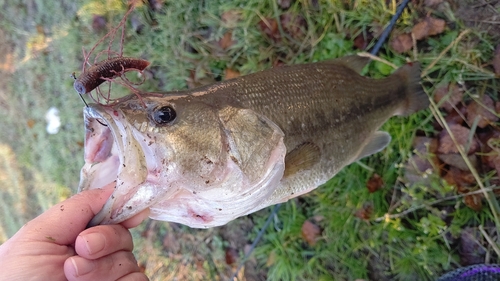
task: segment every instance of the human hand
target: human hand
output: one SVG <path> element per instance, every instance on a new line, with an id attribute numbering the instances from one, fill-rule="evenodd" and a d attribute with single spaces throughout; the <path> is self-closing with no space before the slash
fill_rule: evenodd
<path id="1" fill-rule="evenodd" d="M 132 253 L 133 245 L 132 237 L 128 229 L 136 226 L 147 216 L 148 212 L 143 212 L 132 218 L 118 225 L 100 225 L 85 230 L 86 225 L 101 208 L 114 189 L 106 188 L 84 191 L 58 204 L 26 224 L 11 238 L 0 246 L 0 280 L 76 280 L 80 281 L 89 280 L 148 280 L 147 276 L 140 272 L 135 258 Z"/>

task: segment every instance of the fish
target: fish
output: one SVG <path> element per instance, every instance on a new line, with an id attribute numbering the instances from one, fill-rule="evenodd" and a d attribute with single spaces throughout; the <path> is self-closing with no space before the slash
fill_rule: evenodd
<path id="1" fill-rule="evenodd" d="M 237 218 L 310 192 L 330 179 L 344 167 L 360 159 L 381 151 L 391 142 L 391 135 L 378 129 L 392 116 L 406 116 L 428 107 L 429 100 L 420 83 L 420 64 L 416 62 L 406 64 L 386 78 L 373 79 L 359 74 L 369 59 L 353 55 L 336 59 L 312 63 L 277 67 L 194 89 L 160 93 L 154 92 L 128 95 L 109 105 L 91 104 L 84 108 L 85 139 L 84 152 L 85 163 L 81 171 L 79 191 L 114 185 L 114 191 L 99 213 L 90 221 L 89 226 L 120 223 L 148 208 L 152 219 L 180 223 L 193 228 L 206 228 L 224 225 Z"/>

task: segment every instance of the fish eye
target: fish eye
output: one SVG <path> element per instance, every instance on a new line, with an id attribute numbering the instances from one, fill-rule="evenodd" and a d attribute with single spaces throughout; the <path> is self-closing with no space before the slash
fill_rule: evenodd
<path id="1" fill-rule="evenodd" d="M 154 110 L 152 114 L 152 118 L 154 122 L 160 125 L 163 125 L 172 122 L 176 117 L 176 113 L 174 109 L 170 106 L 164 106 L 158 108 Z"/>

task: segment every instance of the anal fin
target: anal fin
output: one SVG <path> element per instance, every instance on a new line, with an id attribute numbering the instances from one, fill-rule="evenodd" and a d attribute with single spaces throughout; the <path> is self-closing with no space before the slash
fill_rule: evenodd
<path id="1" fill-rule="evenodd" d="M 382 131 L 378 131 L 373 134 L 369 138 L 367 143 L 359 153 L 355 161 L 357 161 L 365 157 L 376 153 L 382 150 L 390 143 L 391 139 L 391 137 L 389 133 Z"/>
<path id="2" fill-rule="evenodd" d="M 306 170 L 311 168 L 320 161 L 320 150 L 318 146 L 311 142 L 306 142 L 301 144 L 288 153 L 285 157 L 285 166 L 284 177 L 292 175 L 302 170 Z"/>

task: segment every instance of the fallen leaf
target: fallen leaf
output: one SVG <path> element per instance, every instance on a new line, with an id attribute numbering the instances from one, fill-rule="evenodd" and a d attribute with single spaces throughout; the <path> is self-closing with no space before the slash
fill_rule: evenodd
<path id="1" fill-rule="evenodd" d="M 369 221 L 373 213 L 374 207 L 373 208 L 373 203 L 365 203 L 362 208 L 361 208 L 357 210 L 356 211 L 354 215 L 359 218 L 366 221 Z"/>
<path id="2" fill-rule="evenodd" d="M 285 33 L 290 35 L 293 38 L 299 41 L 301 41 L 305 36 L 307 27 L 307 23 L 306 21 L 302 16 L 288 12 L 286 13 L 281 15 L 280 18 L 280 22 Z"/>
<path id="3" fill-rule="evenodd" d="M 261 20 L 258 24 L 261 31 L 274 41 L 277 42 L 281 40 L 281 36 L 279 31 L 278 24 L 276 20 L 271 18 L 268 18 Z"/>
<path id="4" fill-rule="evenodd" d="M 163 8 L 165 0 L 148 0 L 149 5 L 154 12 L 158 12 L 159 11 Z"/>
<path id="5" fill-rule="evenodd" d="M 447 183 L 456 187 L 457 187 L 457 192 L 461 193 L 465 193 L 469 192 L 468 188 L 467 187 L 475 183 L 475 179 L 471 172 L 469 171 L 464 171 L 452 166 L 448 169 L 448 170 L 446 174 L 443 178 Z"/>
<path id="6" fill-rule="evenodd" d="M 468 171 L 470 170 L 462 156 L 458 153 L 451 153 L 449 154 L 438 154 L 438 158 L 443 162 L 449 165 L 457 168 L 463 171 Z M 467 156 L 468 159 L 471 164 L 474 168 L 477 168 L 478 162 L 477 156 L 474 154 L 472 154 Z"/>
<path id="7" fill-rule="evenodd" d="M 446 24 L 444 20 L 431 17 L 426 17 L 424 20 L 418 23 L 412 28 L 412 32 L 414 37 L 416 40 L 420 40 L 430 36 L 437 35 L 443 32 L 445 28 Z"/>
<path id="8" fill-rule="evenodd" d="M 366 185 L 366 186 L 370 193 L 373 193 L 377 191 L 383 187 L 384 183 L 381 177 L 376 173 L 374 173 L 367 182 Z"/>
<path id="9" fill-rule="evenodd" d="M 226 264 L 231 265 L 236 263 L 239 257 L 239 254 L 237 250 L 231 247 L 227 247 L 225 251 L 225 258 Z"/>
<path id="10" fill-rule="evenodd" d="M 478 212 L 481 211 L 482 207 L 483 207 L 482 200 L 482 195 L 480 194 L 469 194 L 471 195 L 467 195 L 464 197 L 464 201 L 465 205 L 466 205 L 473 210 Z"/>
<path id="11" fill-rule="evenodd" d="M 236 42 L 232 37 L 232 31 L 227 31 L 223 36 L 218 42 L 218 44 L 223 50 L 227 50 L 230 47 L 236 43 Z"/>
<path id="12" fill-rule="evenodd" d="M 240 75 L 241 74 L 237 71 L 229 68 L 227 68 L 226 67 L 225 72 L 224 80 L 227 80 L 239 77 Z"/>
<path id="13" fill-rule="evenodd" d="M 448 112 L 451 112 L 458 103 L 462 101 L 463 95 L 463 89 L 456 84 L 448 84 L 437 88 L 434 92 L 434 100 L 438 105 L 439 107 L 444 109 Z"/>
<path id="14" fill-rule="evenodd" d="M 162 242 L 163 246 L 163 247 L 167 252 L 175 254 L 180 253 L 181 249 L 181 245 L 179 241 L 172 232 L 168 232 L 164 237 Z"/>
<path id="15" fill-rule="evenodd" d="M 465 119 L 465 114 L 462 114 L 467 110 L 463 110 L 461 106 L 459 106 L 458 111 L 454 109 L 449 112 L 445 117 L 445 120 L 448 125 L 457 124 L 457 125 L 461 125 L 464 123 Z M 439 130 L 441 130 L 441 127 L 439 127 Z"/>
<path id="16" fill-rule="evenodd" d="M 411 49 L 413 45 L 411 35 L 407 33 L 405 33 L 394 37 L 391 39 L 390 44 L 392 48 L 396 52 L 400 54 L 408 51 L 411 50 Z"/>
<path id="17" fill-rule="evenodd" d="M 422 154 L 432 153 L 433 154 L 437 151 L 438 147 L 438 139 L 426 137 L 418 136 L 414 138 L 412 146 L 416 151 Z"/>
<path id="18" fill-rule="evenodd" d="M 100 32 L 105 30 L 106 28 L 107 21 L 105 17 L 101 15 L 94 15 L 92 19 L 92 29 L 96 32 Z"/>
<path id="19" fill-rule="evenodd" d="M 430 178 L 428 176 L 433 173 L 439 173 L 440 163 L 435 153 L 436 153 L 438 145 L 438 139 L 426 137 L 416 136 L 413 142 L 413 147 L 416 151 L 416 154 L 412 155 L 408 161 L 405 165 L 405 172 L 404 176 L 408 184 L 413 184 L 418 182 L 421 183 L 425 183 L 430 182 Z"/>
<path id="20" fill-rule="evenodd" d="M 494 56 L 492 64 L 496 75 L 499 76 L 500 76 L 500 44 L 498 45 L 497 45 L 495 49 Z"/>
<path id="21" fill-rule="evenodd" d="M 223 12 L 221 16 L 221 19 L 224 24 L 225 27 L 228 28 L 235 28 L 240 20 L 242 19 L 242 12 L 238 10 L 230 10 Z"/>
<path id="22" fill-rule="evenodd" d="M 288 9 L 288 7 L 289 9 L 293 0 L 277 0 L 277 2 L 280 8 L 284 10 Z"/>
<path id="23" fill-rule="evenodd" d="M 372 41 L 373 37 L 371 33 L 365 34 L 366 33 L 361 33 L 355 37 L 353 41 L 354 47 L 360 50 L 365 50 L 370 42 Z"/>
<path id="24" fill-rule="evenodd" d="M 277 257 L 276 258 L 276 253 L 274 251 L 270 251 L 272 252 L 270 253 L 266 262 L 266 267 L 269 267 L 273 265 L 276 261 Z"/>
<path id="25" fill-rule="evenodd" d="M 479 103 L 473 100 L 467 107 L 467 119 L 468 123 L 472 125 L 477 117 L 479 120 L 477 127 L 484 128 L 489 125 L 489 124 L 498 120 L 498 117 L 491 111 L 495 112 L 495 105 L 493 100 L 487 95 L 483 95 Z"/>
<path id="26" fill-rule="evenodd" d="M 480 240 L 482 236 L 479 230 L 475 227 L 467 227 L 463 229 L 460 235 L 459 249 L 458 253 L 460 258 L 460 263 L 464 266 L 481 263 L 484 263 L 486 252 L 485 248 L 481 244 Z"/>
<path id="27" fill-rule="evenodd" d="M 319 226 L 313 223 L 309 220 L 305 220 L 303 224 L 301 229 L 302 231 L 302 236 L 305 241 L 311 246 L 315 245 L 321 233 L 321 230 Z"/>
<path id="28" fill-rule="evenodd" d="M 458 153 L 458 149 L 451 138 L 449 131 L 444 130 L 439 133 L 439 143 L 438 152 L 442 154 L 454 153 Z M 471 131 L 467 128 L 460 125 L 452 124 L 449 127 L 451 132 L 454 136 L 456 140 L 458 145 L 461 145 L 465 149 L 470 136 Z M 468 151 L 466 151 L 467 154 L 471 154 L 477 151 L 479 145 L 476 139 L 473 137 Z"/>
<path id="29" fill-rule="evenodd" d="M 28 119 L 26 123 L 27 123 L 28 128 L 32 129 L 36 123 L 37 122 L 33 119 Z"/>
<path id="30" fill-rule="evenodd" d="M 424 5 L 428 7 L 437 6 L 437 5 L 442 3 L 445 0 L 425 0 L 424 3 Z"/>

